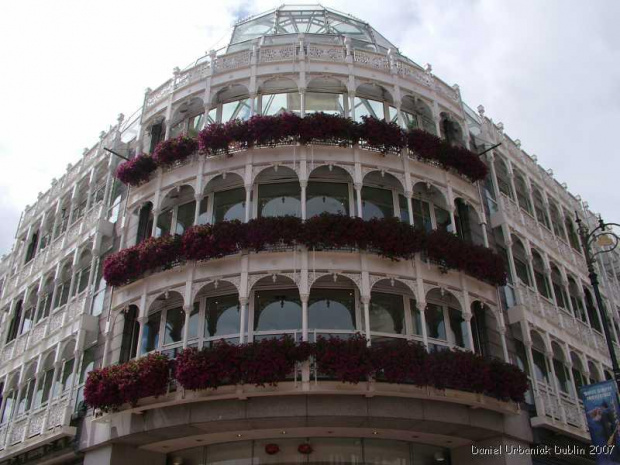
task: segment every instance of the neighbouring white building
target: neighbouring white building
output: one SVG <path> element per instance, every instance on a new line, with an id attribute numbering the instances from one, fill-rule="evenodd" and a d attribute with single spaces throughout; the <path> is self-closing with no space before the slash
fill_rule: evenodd
<path id="1" fill-rule="evenodd" d="M 368 23 L 322 6 L 284 6 L 237 23 L 227 48 L 207 54 L 154 90 L 147 89 L 143 106 L 130 118 L 122 117 L 23 213 L 13 250 L 0 261 L 2 323 L 0 345 L 0 463 L 142 463 L 187 465 L 226 463 L 390 463 L 422 465 L 444 463 L 593 463 L 592 457 L 471 456 L 471 445 L 585 445 L 590 441 L 577 387 L 611 377 L 611 365 L 574 220 L 576 212 L 592 226 L 596 219 L 583 200 L 566 189 L 494 121 L 463 103 L 458 86 L 451 86 L 405 56 Z M 419 341 L 431 351 L 457 347 L 516 364 L 527 373 L 531 387 L 524 403 L 492 401 L 483 396 L 450 395 L 373 382 L 353 385 L 315 378 L 306 366 L 291 380 L 269 388 L 241 386 L 195 394 L 178 389 L 139 406 L 97 416 L 82 403 L 87 372 L 159 350 L 173 356 L 182 348 L 207 346 L 220 338 L 236 343 L 289 334 L 297 340 L 314 341 L 320 335 L 350 335 L 356 332 L 373 341 L 393 338 Z M 324 212 L 368 218 L 394 216 L 424 230 L 447 229 L 467 242 L 490 247 L 506 258 L 509 284 L 498 288 L 458 270 L 446 272 L 417 255 L 413 260 L 390 261 L 371 252 L 290 248 L 237 254 L 203 262 L 186 262 L 112 289 L 101 276 L 105 256 L 133 246 L 151 235 L 182 234 L 192 225 L 290 214 L 305 219 Z M 285 112 L 307 115 L 320 111 L 359 120 L 366 115 L 434 133 L 450 143 L 480 153 L 489 170 L 485 181 L 472 182 L 452 171 L 402 152 L 381 154 L 360 145 L 283 145 L 235 151 L 231 154 L 193 157 L 157 172 L 140 187 L 126 187 L 113 176 L 121 158 L 154 151 L 158 143 L 183 133 L 195 135 L 207 124 Z M 616 253 L 599 256 L 598 266 L 607 313 L 616 347 L 620 336 L 620 257 Z M 312 444 L 312 454 L 304 455 L 296 449 L 301 442 Z M 279 453 L 269 454 L 266 445 L 278 444 Z"/>

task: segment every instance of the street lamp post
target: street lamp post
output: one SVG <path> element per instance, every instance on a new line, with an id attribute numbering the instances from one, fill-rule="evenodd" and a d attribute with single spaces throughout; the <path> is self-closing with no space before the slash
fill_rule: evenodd
<path id="1" fill-rule="evenodd" d="M 594 268 L 594 260 L 596 256 L 602 253 L 607 253 L 612 251 L 618 246 L 620 239 L 613 231 L 606 229 L 611 226 L 620 227 L 617 223 L 605 223 L 599 215 L 598 226 L 590 232 L 588 228 L 579 217 L 577 212 L 576 222 L 578 226 L 578 230 L 584 251 L 590 279 L 601 316 L 603 329 L 606 341 L 612 364 L 614 376 L 617 386 L 620 392 L 620 370 L 609 327 L 607 316 L 600 293 L 598 276 Z M 595 243 L 606 248 L 592 253 L 591 246 Z"/>

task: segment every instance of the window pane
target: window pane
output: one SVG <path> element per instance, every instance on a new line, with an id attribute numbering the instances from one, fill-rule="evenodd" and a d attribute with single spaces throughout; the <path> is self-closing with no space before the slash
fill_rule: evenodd
<path id="1" fill-rule="evenodd" d="M 249 99 L 242 99 L 242 100 L 225 103 L 222 106 L 222 122 L 225 123 L 231 120 L 237 119 L 244 120 L 249 119 L 251 111 Z"/>
<path id="2" fill-rule="evenodd" d="M 423 336 L 422 327 L 421 314 L 419 309 L 417 307 L 417 302 L 413 299 L 409 299 L 410 305 L 410 309 L 412 313 L 413 335 Z"/>
<path id="3" fill-rule="evenodd" d="M 184 310 L 179 306 L 178 308 L 168 309 L 166 315 L 166 321 L 164 339 L 164 344 L 169 344 L 182 341 L 183 337 L 183 331 L 185 320 Z"/>
<path id="4" fill-rule="evenodd" d="M 238 294 L 231 295 L 221 296 L 207 299 L 206 308 L 205 337 L 211 337 L 238 334 L 240 330 L 240 306 Z"/>
<path id="5" fill-rule="evenodd" d="M 344 102 L 342 94 L 323 93 L 311 92 L 306 92 L 305 110 L 306 114 L 317 112 L 321 112 L 329 114 L 340 115 L 344 116 Z"/>
<path id="6" fill-rule="evenodd" d="M 400 217 L 401 221 L 408 223 L 410 222 L 408 207 L 407 198 L 403 195 L 399 195 L 399 203 Z"/>
<path id="7" fill-rule="evenodd" d="M 74 358 L 65 362 L 63 368 L 61 380 L 61 393 L 70 388 L 73 382 L 73 376 Z"/>
<path id="8" fill-rule="evenodd" d="M 437 229 L 449 231 L 448 230 L 451 225 L 451 222 L 449 212 L 446 210 L 435 205 L 435 216 L 437 225 Z"/>
<path id="9" fill-rule="evenodd" d="M 548 374 L 545 356 L 541 353 L 536 350 L 532 350 L 533 359 L 535 368 L 536 377 L 537 381 L 544 382 L 548 382 Z"/>
<path id="10" fill-rule="evenodd" d="M 254 331 L 283 330 L 294 330 L 301 329 L 302 320 L 301 305 L 298 290 L 293 290 L 281 289 L 283 290 L 263 291 L 257 291 L 255 297 L 254 320 Z"/>
<path id="11" fill-rule="evenodd" d="M 296 92 L 292 93 L 269 94 L 262 96 L 262 115 L 274 115 L 285 112 L 291 112 L 300 113 L 300 94 Z"/>
<path id="12" fill-rule="evenodd" d="M 399 295 L 372 292 L 370 304 L 370 328 L 372 332 L 377 332 L 397 334 L 405 334 L 405 326 L 403 302 L 403 297 Z"/>
<path id="13" fill-rule="evenodd" d="M 287 183 L 259 185 L 258 190 L 259 190 L 258 217 L 268 217 L 285 216 L 289 215 L 299 217 L 301 216 L 301 189 L 298 182 L 285 182 Z"/>
<path id="14" fill-rule="evenodd" d="M 84 291 L 87 287 L 90 274 L 90 267 L 88 267 L 82 270 L 81 269 L 77 291 L 78 294 Z"/>
<path id="15" fill-rule="evenodd" d="M 204 112 L 191 118 L 190 118 L 188 126 L 188 135 L 191 137 L 196 137 L 199 131 L 203 129 L 205 120 Z"/>
<path id="16" fill-rule="evenodd" d="M 197 224 L 200 225 L 207 224 L 208 222 L 208 214 L 207 216 L 208 208 L 208 197 L 205 196 L 201 201 L 200 204 L 199 211 L 199 215 L 197 220 Z"/>
<path id="17" fill-rule="evenodd" d="M 354 101 L 355 109 L 355 120 L 362 123 L 362 116 L 369 116 L 374 117 L 378 119 L 384 119 L 384 109 L 383 102 L 378 101 L 364 98 L 355 97 Z"/>
<path id="18" fill-rule="evenodd" d="M 449 308 L 450 325 L 455 344 L 461 347 L 469 348 L 468 331 L 466 321 L 463 319 L 461 311 L 457 310 L 458 309 Z"/>
<path id="19" fill-rule="evenodd" d="M 198 337 L 199 323 L 199 302 L 195 302 L 194 306 L 191 312 L 189 320 L 188 337 L 189 340 L 193 339 Z"/>
<path id="20" fill-rule="evenodd" d="M 142 353 L 149 352 L 157 348 L 159 340 L 159 331 L 161 316 L 161 312 L 157 312 L 149 316 L 143 332 L 142 345 Z"/>
<path id="21" fill-rule="evenodd" d="M 393 195 L 391 190 L 363 186 L 362 191 L 362 213 L 363 219 L 367 220 L 375 218 L 386 218 L 393 217 L 394 215 Z"/>
<path id="22" fill-rule="evenodd" d="M 427 202 L 414 198 L 412 200 L 412 204 L 414 220 L 414 227 L 424 230 L 428 232 L 432 230 L 432 224 L 429 205 Z"/>
<path id="23" fill-rule="evenodd" d="M 182 205 L 178 207 L 176 229 L 175 234 L 181 235 L 189 228 L 193 225 L 194 221 L 195 211 L 195 200 Z"/>
<path id="24" fill-rule="evenodd" d="M 2 413 L 2 424 L 6 423 L 12 416 L 12 413 L 14 405 L 14 401 L 15 391 L 11 391 L 7 396 L 3 412 Z"/>
<path id="25" fill-rule="evenodd" d="M 245 219 L 245 197 L 246 195 L 245 188 L 238 188 L 214 193 L 213 220 L 214 223 L 222 221 L 238 220 L 243 222 Z"/>
<path id="26" fill-rule="evenodd" d="M 306 191 L 307 203 L 306 205 L 308 218 L 319 215 L 323 213 L 349 215 L 349 189 L 347 184 L 341 183 L 317 182 L 309 182 Z"/>
<path id="27" fill-rule="evenodd" d="M 355 299 L 353 290 L 339 290 L 317 289 L 311 292 L 308 304 L 309 329 L 325 329 L 348 330 L 354 331 L 356 329 L 355 318 Z"/>
<path id="28" fill-rule="evenodd" d="M 429 338 L 447 340 L 446 333 L 443 311 L 443 307 L 430 303 L 426 307 L 425 315 L 427 328 L 427 334 Z"/>
<path id="29" fill-rule="evenodd" d="M 172 217 L 173 213 L 171 209 L 167 211 L 163 212 L 158 215 L 157 222 L 156 237 L 159 237 L 170 234 L 171 230 L 172 221 Z"/>

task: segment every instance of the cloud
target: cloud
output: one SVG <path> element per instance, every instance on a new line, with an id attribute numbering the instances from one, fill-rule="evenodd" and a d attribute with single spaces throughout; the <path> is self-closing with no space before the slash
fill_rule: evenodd
<path id="1" fill-rule="evenodd" d="M 432 63 L 434 72 L 448 83 L 459 83 L 466 102 L 473 107 L 484 103 L 489 117 L 504 122 L 508 135 L 521 140 L 526 151 L 537 154 L 542 166 L 553 169 L 558 180 L 589 201 L 591 207 L 611 221 L 620 221 L 620 194 L 613 189 L 620 166 L 615 147 L 616 128 L 620 125 L 620 35 L 615 24 L 620 14 L 620 2 L 600 0 L 596 2 L 545 0 L 496 1 L 492 0 L 393 0 L 387 8 L 356 0 L 338 0 L 324 4 L 367 21 L 404 53 L 419 64 Z M 0 252 L 9 250 L 21 209 L 35 201 L 38 192 L 47 190 L 53 177 L 61 177 L 68 163 L 76 163 L 85 147 L 94 145 L 100 132 L 115 122 L 118 113 L 130 114 L 141 105 L 145 87 L 155 88 L 171 76 L 174 66 L 183 68 L 211 49 L 225 46 L 235 20 L 276 7 L 279 3 L 264 0 L 213 2 L 190 0 L 174 3 L 154 0 L 147 4 L 114 0 L 103 3 L 66 1 L 49 2 L 26 0 L 15 3 L 0 16 L 0 60 L 5 71 L 0 77 L 0 101 L 4 102 L 0 118 L 0 161 L 3 167 L 0 183 L 0 210 L 3 220 L 0 230 Z"/>

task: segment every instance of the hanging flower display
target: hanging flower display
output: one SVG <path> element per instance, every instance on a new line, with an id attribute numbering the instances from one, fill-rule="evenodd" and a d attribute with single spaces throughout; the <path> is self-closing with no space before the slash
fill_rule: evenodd
<path id="1" fill-rule="evenodd" d="M 277 115 L 256 115 L 244 121 L 234 120 L 224 123 L 209 123 L 198 135 L 197 139 L 184 135 L 159 143 L 151 156 L 143 154 L 118 166 L 117 177 L 125 184 L 136 186 L 148 181 L 158 166 L 166 167 L 183 160 L 198 151 L 203 154 L 213 156 L 254 147 L 300 144 L 325 144 L 349 147 L 361 143 L 364 148 L 385 154 L 389 153 L 400 154 L 402 149 L 408 149 L 414 158 L 435 164 L 446 170 L 450 169 L 474 182 L 483 179 L 487 173 L 487 168 L 477 155 L 463 147 L 453 146 L 445 140 L 419 129 L 404 130 L 395 123 L 364 116 L 361 124 L 343 116 L 320 113 L 312 113 L 303 118 L 293 113 L 284 113 Z"/>
<path id="2" fill-rule="evenodd" d="M 319 337 L 316 342 L 296 344 L 291 337 L 266 339 L 240 345 L 221 341 L 209 347 L 184 349 L 175 359 L 173 375 L 179 385 L 188 390 L 215 389 L 224 385 L 249 384 L 257 386 L 274 385 L 291 378 L 296 364 L 313 360 L 320 376 L 346 383 L 356 384 L 374 379 L 379 382 L 402 383 L 480 393 L 503 400 L 522 401 L 528 388 L 527 376 L 516 366 L 496 360 L 488 360 L 476 354 L 459 350 L 449 350 L 429 353 L 418 343 L 399 339 L 376 342 L 369 347 L 365 338 L 359 335 L 354 335 L 346 339 Z M 169 362 L 166 356 L 156 353 L 127 363 L 90 371 L 85 388 L 85 400 L 90 407 L 113 410 L 125 403 L 135 406 L 140 398 L 163 395 L 167 389 L 169 377 Z"/>
<path id="3" fill-rule="evenodd" d="M 158 238 L 150 238 L 137 245 L 108 256 L 104 263 L 103 275 L 111 286 L 122 286 L 152 271 L 169 268 L 175 264 L 188 260 L 201 261 L 219 258 L 246 250 L 258 252 L 269 246 L 302 245 L 312 250 L 343 248 L 365 250 L 393 260 L 412 259 L 416 253 L 424 252 L 431 261 L 439 264 L 443 270 L 456 269 L 494 285 L 504 285 L 506 281 L 506 272 L 503 259 L 490 249 L 467 242 L 448 232 L 439 230 L 427 233 L 395 218 L 374 219 L 367 221 L 346 216 L 325 214 L 302 221 L 295 217 L 258 218 L 245 223 L 237 221 L 225 221 L 210 225 L 193 226 L 181 236 L 165 236 Z"/>

